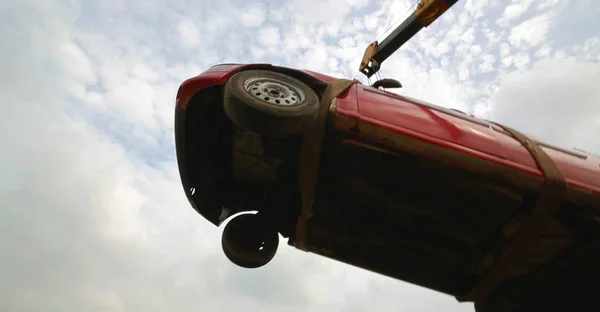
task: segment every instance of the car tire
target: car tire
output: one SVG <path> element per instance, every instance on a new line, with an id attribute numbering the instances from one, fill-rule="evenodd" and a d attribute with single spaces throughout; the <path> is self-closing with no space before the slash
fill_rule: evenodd
<path id="1" fill-rule="evenodd" d="M 317 117 L 319 108 L 319 99 L 316 93 L 307 85 L 298 79 L 276 72 L 264 70 L 250 70 L 237 73 L 228 79 L 224 92 L 224 109 L 226 114 L 236 126 L 253 132 L 265 137 L 274 138 L 288 137 L 302 134 L 313 124 Z"/>
<path id="2" fill-rule="evenodd" d="M 225 256 L 233 263 L 241 267 L 250 269 L 264 266 L 271 261 L 277 252 L 279 241 L 279 236 L 276 230 L 274 230 L 266 220 L 259 215 L 255 214 L 242 214 L 235 217 L 226 224 L 222 236 L 222 246 Z"/>

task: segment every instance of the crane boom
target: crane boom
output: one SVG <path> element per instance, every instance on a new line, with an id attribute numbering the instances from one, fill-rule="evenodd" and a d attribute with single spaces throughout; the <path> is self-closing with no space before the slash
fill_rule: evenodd
<path id="1" fill-rule="evenodd" d="M 440 16 L 459 0 L 421 0 L 414 12 L 405 20 L 387 37 L 380 43 L 375 41 L 369 45 L 365 51 L 363 58 L 360 65 L 359 70 L 369 78 L 378 71 L 382 62 L 385 60 L 423 28 L 428 26 Z"/>

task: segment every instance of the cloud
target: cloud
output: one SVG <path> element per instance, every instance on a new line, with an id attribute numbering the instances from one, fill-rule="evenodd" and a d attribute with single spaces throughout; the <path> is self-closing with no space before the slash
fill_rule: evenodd
<path id="1" fill-rule="evenodd" d="M 4 48 L 0 63 L 0 142 L 5 152 L 0 154 L 0 249 L 3 265 L 0 270 L 0 311 L 241 311 L 364 311 L 370 308 L 379 311 L 472 311 L 472 304 L 458 304 L 454 298 L 293 249 L 282 242 L 280 251 L 269 267 L 247 271 L 231 265 L 219 249 L 220 229 L 210 226 L 190 208 L 181 190 L 173 148 L 173 104 L 179 83 L 218 62 L 265 62 L 309 69 L 341 77 L 366 79 L 357 73 L 357 66 L 366 46 L 404 16 L 412 2 L 388 0 L 376 3 L 359 0 L 302 1 L 246 3 L 242 1 L 224 0 L 218 2 L 173 0 L 141 1 L 37 1 L 0 2 L 0 43 Z M 381 75 L 399 79 L 405 87 L 396 91 L 443 106 L 469 111 L 505 122 L 553 142 L 599 151 L 592 135 L 598 132 L 597 88 L 599 38 L 593 34 L 567 41 L 557 26 L 563 13 L 574 9 L 556 4 L 531 6 L 520 16 L 514 7 L 507 24 L 497 23 L 508 10 L 492 1 L 459 2 L 448 14 L 422 32 L 384 63 Z M 576 20 L 586 25 L 597 22 L 591 13 Z"/>
<path id="2" fill-rule="evenodd" d="M 261 26 L 264 22 L 266 18 L 266 7 L 262 4 L 255 4 L 247 7 L 242 10 L 240 15 L 240 19 L 243 25 L 247 27 L 256 27 Z"/>
<path id="3" fill-rule="evenodd" d="M 587 149 L 596 153 L 600 153 L 600 144 L 597 139 L 597 135 L 600 131 L 600 107 L 598 103 L 600 92 L 596 82 L 600 80 L 600 64 L 589 62 L 578 62 L 574 60 L 563 59 L 540 61 L 529 70 L 507 74 L 502 79 L 498 91 L 492 98 L 492 109 L 490 114 L 493 119 L 529 133 L 534 136 L 548 142 L 569 148 L 578 148 Z"/>
<path id="4" fill-rule="evenodd" d="M 514 1 L 504 9 L 504 17 L 509 20 L 512 20 L 519 17 L 524 14 L 534 1 L 530 0 L 524 0 L 526 1 L 520 0 L 522 1 Z"/>
<path id="5" fill-rule="evenodd" d="M 480 63 L 478 68 L 482 73 L 486 73 L 492 71 L 494 68 L 496 60 L 494 56 L 490 54 L 485 54 L 487 55 L 482 56 L 482 62 Z"/>
<path id="6" fill-rule="evenodd" d="M 537 16 L 523 22 L 511 30 L 511 34 L 509 38 L 511 44 L 516 45 L 526 44 L 530 46 L 535 46 L 546 40 L 546 38 L 549 26 L 548 16 Z"/>
<path id="7" fill-rule="evenodd" d="M 178 26 L 178 29 L 182 45 L 185 46 L 192 46 L 196 45 L 200 42 L 201 38 L 200 36 L 200 32 L 194 22 L 187 20 L 185 21 L 181 21 Z"/>
<path id="8" fill-rule="evenodd" d="M 269 47 L 276 47 L 280 42 L 280 38 L 279 29 L 275 27 L 268 27 L 260 30 L 258 34 L 258 39 L 261 44 L 261 45 Z"/>

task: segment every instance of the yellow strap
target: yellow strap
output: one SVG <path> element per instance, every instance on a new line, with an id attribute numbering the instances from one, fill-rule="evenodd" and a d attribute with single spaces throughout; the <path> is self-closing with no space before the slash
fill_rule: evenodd
<path id="1" fill-rule="evenodd" d="M 533 141 L 518 131 L 502 125 L 497 125 L 503 128 L 525 147 L 533 157 L 541 171 L 544 173 L 545 179 L 541 189 L 539 197 L 530 216 L 524 221 L 508 246 L 499 259 L 490 270 L 468 294 L 462 297 L 456 298 L 461 301 L 483 302 L 497 287 L 501 283 L 505 280 L 509 269 L 518 263 L 527 249 L 538 237 L 549 219 L 551 219 L 564 199 L 566 194 L 567 184 L 561 172 L 552 159 Z"/>
<path id="2" fill-rule="evenodd" d="M 299 181 L 302 203 L 302 211 L 297 223 L 296 236 L 296 247 L 302 250 L 308 251 L 307 240 L 307 227 L 309 219 L 313 216 L 313 206 L 319 170 L 321 151 L 326 128 L 326 119 L 331 101 L 349 88 L 358 81 L 355 80 L 338 79 L 328 85 L 320 101 L 320 108 L 316 122 L 306 133 L 301 148 L 299 164 Z"/>

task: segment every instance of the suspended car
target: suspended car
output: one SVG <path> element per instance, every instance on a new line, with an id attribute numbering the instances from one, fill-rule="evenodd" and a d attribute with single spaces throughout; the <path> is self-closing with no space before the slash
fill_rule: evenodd
<path id="1" fill-rule="evenodd" d="M 568 150 L 533 140 L 515 130 L 453 110 L 389 92 L 385 88 L 402 86 L 396 80 L 382 80 L 370 86 L 353 80 L 338 79 L 314 72 L 264 64 L 221 64 L 183 82 L 177 94 L 175 113 L 176 153 L 183 189 L 192 207 L 215 227 L 225 223 L 222 239 L 223 252 L 236 266 L 256 268 L 266 265 L 275 256 L 281 237 L 288 239 L 288 244 L 297 248 L 454 296 L 459 300 L 477 302 L 480 311 L 527 311 L 556 308 L 589 295 L 600 284 L 600 170 L 598 157 L 574 150 Z"/>

